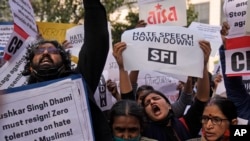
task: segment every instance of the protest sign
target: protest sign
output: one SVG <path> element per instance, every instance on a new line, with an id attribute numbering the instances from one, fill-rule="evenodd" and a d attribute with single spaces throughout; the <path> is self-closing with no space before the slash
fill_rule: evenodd
<path id="1" fill-rule="evenodd" d="M 28 82 L 26 82 L 26 77 L 22 76 L 22 71 L 24 70 L 25 62 L 26 64 L 25 54 L 27 50 L 25 49 L 23 50 L 21 50 L 19 54 L 17 56 L 10 60 L 6 62 L 5 63 L 1 68 L 0 66 L 0 90 L 4 89 L 11 88 L 24 85 Z M 31 43 L 35 41 L 35 38 L 34 38 L 30 36 L 24 43 L 24 45 L 25 47 L 29 45 Z"/>
<path id="2" fill-rule="evenodd" d="M 72 27 L 66 30 L 66 40 L 68 40 L 71 44 L 73 46 L 76 48 L 80 49 L 82 46 L 84 42 L 84 26 L 82 25 L 78 25 L 73 27 Z M 79 51 L 78 52 L 79 54 Z"/>
<path id="3" fill-rule="evenodd" d="M 247 11 L 247 1 L 249 0 L 243 0 L 239 1 L 233 0 L 228 0 L 224 1 L 224 11 L 227 21 L 230 26 L 228 38 L 232 37 L 241 36 L 245 35 L 246 32 L 245 31 L 246 13 L 247 15 L 246 9 Z"/>
<path id="4" fill-rule="evenodd" d="M 108 79 L 110 79 L 114 81 L 119 81 L 119 67 L 112 53 L 113 51 L 114 50 L 109 50 L 109 52 L 107 58 L 106 63 L 104 67 L 105 68 L 103 69 L 108 71 Z"/>
<path id="5" fill-rule="evenodd" d="M 69 42 L 72 47 L 73 48 L 69 48 L 69 49 L 71 53 L 71 61 L 76 64 L 77 64 L 78 60 L 78 55 L 82 46 L 84 42 L 84 26 L 82 25 L 79 25 L 72 27 L 66 30 L 66 35 L 65 39 Z"/>
<path id="6" fill-rule="evenodd" d="M 242 48 L 238 49 L 235 49 L 225 50 L 226 62 L 226 74 L 229 76 L 234 76 L 250 74 L 250 49 L 248 48 Z"/>
<path id="7" fill-rule="evenodd" d="M 5 60 L 9 60 L 13 57 L 11 56 L 15 57 L 23 48 L 23 44 L 26 39 L 30 36 L 35 37 L 37 36 L 37 29 L 34 16 L 33 9 L 31 5 L 29 0 L 15 1 L 17 0 L 9 0 L 10 9 L 11 9 L 13 17 L 14 23 L 14 30 L 10 38 L 8 43 L 5 48 L 5 52 L 4 57 Z"/>
<path id="8" fill-rule="evenodd" d="M 226 48 L 229 49 L 239 48 L 250 47 L 250 42 L 249 44 L 250 37 L 248 33 L 247 35 L 246 29 L 247 31 L 246 20 L 250 17 L 247 17 L 247 7 L 248 9 L 247 2 L 250 0 L 243 0 L 239 1 L 233 0 L 226 0 L 224 3 L 224 12 L 228 23 L 230 27 L 229 31 L 229 35 L 227 37 L 226 44 Z"/>
<path id="9" fill-rule="evenodd" d="M 25 85 L 26 83 L 26 77 L 22 76 L 22 72 L 24 69 L 25 61 L 25 57 L 21 52 L 18 56 L 11 60 L 6 62 L 5 63 L 0 69 L 0 90 L 3 89 L 12 88 L 18 86 Z M 25 50 L 22 51 L 25 52 Z"/>
<path id="10" fill-rule="evenodd" d="M 29 35 L 23 32 L 23 30 L 19 28 L 15 23 L 14 25 L 14 31 L 11 36 L 7 45 L 5 48 L 5 52 L 4 57 L 5 60 L 10 60 L 10 59 L 15 57 L 21 52 L 22 52 L 23 49 L 27 49 L 24 46 L 25 39 L 26 40 L 29 36 Z"/>
<path id="11" fill-rule="evenodd" d="M 66 30 L 72 27 L 76 26 L 76 24 L 71 24 L 59 23 L 43 22 L 36 22 L 40 33 L 44 39 L 55 40 L 56 40 L 61 43 L 65 40 L 66 32 Z"/>
<path id="12" fill-rule="evenodd" d="M 248 0 L 242 0 L 238 1 L 232 0 L 226 0 L 224 3 L 224 12 L 226 16 L 227 21 L 230 27 L 229 31 L 229 35 L 226 38 L 226 58 L 227 64 L 225 65 L 229 65 L 231 66 L 226 66 L 226 74 L 229 75 L 236 75 L 234 76 L 248 74 L 249 72 L 247 60 L 248 55 L 248 49 L 245 49 L 250 47 L 250 41 L 249 43 L 250 37 L 246 31 L 247 26 L 246 25 L 246 20 L 249 18 L 247 17 L 248 5 L 247 7 Z M 233 62 L 230 61 L 235 61 Z"/>
<path id="13" fill-rule="evenodd" d="M 137 80 L 138 86 L 144 85 L 144 84 L 152 86 L 155 89 L 160 91 L 169 99 L 171 103 L 175 102 L 178 99 L 179 95 L 179 91 L 176 89 L 179 82 L 179 80 L 175 78 L 170 75 L 159 72 L 153 71 L 140 71 L 138 78 L 138 82 Z M 187 80 L 183 81 L 186 82 L 186 81 Z"/>
<path id="14" fill-rule="evenodd" d="M 84 25 L 77 25 L 72 27 L 71 27 L 67 29 L 66 30 L 65 38 L 70 44 L 71 48 L 68 48 L 69 51 L 70 49 L 71 55 L 71 61 L 76 65 L 78 61 L 78 56 L 79 52 L 82 47 L 84 43 Z M 112 47 L 111 41 L 112 43 L 111 28 L 110 23 L 108 23 L 109 36 L 110 44 L 110 50 Z"/>
<path id="15" fill-rule="evenodd" d="M 108 71 L 106 70 L 104 70 L 100 79 L 99 84 L 94 94 L 94 97 L 96 101 L 96 103 L 100 108 L 103 111 L 111 109 L 111 108 L 113 105 L 115 100 L 112 95 L 110 91 L 108 91 L 106 85 L 107 85 L 106 82 L 108 79 Z"/>
<path id="16" fill-rule="evenodd" d="M 165 94 L 165 96 L 169 98 L 171 102 L 174 102 L 178 97 L 178 92 L 176 89 L 179 80 L 186 82 L 187 76 L 182 76 L 166 73 L 148 70 L 140 70 L 139 73 L 137 81 L 138 87 L 142 85 L 150 85 L 154 87 L 155 89 L 159 90 Z M 118 65 L 112 54 L 108 57 L 108 62 L 109 62 L 105 69 L 103 74 L 106 74 L 107 72 L 107 78 L 105 78 L 106 80 L 110 79 L 115 82 L 117 83 L 118 89 L 119 90 L 120 89 L 119 82 L 120 78 L 119 77 L 119 72 Z M 109 99 L 110 94 L 111 96 L 110 92 L 106 91 L 107 94 L 106 94 Z M 98 104 L 98 100 L 96 98 L 96 100 Z"/>
<path id="17" fill-rule="evenodd" d="M 151 70 L 187 76 L 202 77 L 203 75 L 204 60 L 203 53 L 198 43 L 203 37 L 196 32 L 189 29 L 183 27 L 171 26 L 149 26 L 144 28 L 138 28 L 131 30 L 125 31 L 122 35 L 122 41 L 127 43 L 127 47 L 123 54 L 124 66 L 126 70 Z"/>
<path id="18" fill-rule="evenodd" d="M 7 44 L 12 33 L 14 29 L 13 28 L 13 23 L 11 22 L 0 22 L 0 47 L 5 47 Z"/>
<path id="19" fill-rule="evenodd" d="M 139 5 L 139 15 L 140 19 L 145 21 L 148 25 L 154 25 L 156 24 L 167 25 L 186 26 L 187 22 L 186 5 L 186 0 L 177 0 L 179 1 L 173 0 L 166 0 L 162 1 L 157 1 L 153 3 L 148 3 L 148 2 Z"/>
<path id="20" fill-rule="evenodd" d="M 217 88 L 216 89 L 215 94 L 218 95 L 222 96 L 227 97 L 226 92 L 225 85 L 224 84 L 224 80 L 223 80 L 217 84 Z"/>
<path id="21" fill-rule="evenodd" d="M 59 140 L 93 141 L 94 140 L 91 123 L 89 110 L 88 106 L 86 90 L 84 89 L 82 80 L 80 76 L 75 76 L 63 79 L 24 86 L 6 90 L 1 92 L 6 94 L 0 95 L 1 102 L 0 103 L 0 123 L 1 129 L 0 136 L 0 140 L 5 141 L 13 141 L 17 140 L 22 141 L 36 141 Z"/>
<path id="22" fill-rule="evenodd" d="M 35 14 L 34 14 L 32 6 L 29 0 L 23 0 L 19 1 L 13 0 L 9 0 L 9 3 L 13 17 L 14 23 L 24 30 L 29 35 L 33 37 L 36 37 L 37 35 L 37 29 L 35 19 Z"/>
<path id="23" fill-rule="evenodd" d="M 210 55 L 213 56 L 215 56 L 218 51 L 219 47 L 222 45 L 221 32 L 220 34 L 221 27 L 219 26 L 212 25 L 201 23 L 196 22 L 192 22 L 188 28 L 201 33 L 205 39 L 206 40 L 210 42 L 211 48 L 212 50 Z"/>
<path id="24" fill-rule="evenodd" d="M 155 71 L 149 70 L 140 70 L 139 73 L 137 81 L 138 87 L 142 85 L 150 85 L 154 87 L 155 89 L 159 90 L 165 94 L 165 96 L 169 98 L 171 103 L 175 102 L 179 95 L 178 96 L 178 92 L 176 89 L 177 85 L 179 80 L 185 82 L 186 82 L 187 78 L 187 76 L 183 76 L 172 74 Z M 107 76 L 106 80 L 110 79 L 115 82 L 117 83 L 118 89 L 119 90 L 120 88 L 119 83 L 120 78 L 119 77 L 119 72 L 118 65 L 111 52 L 107 59 L 107 63 L 106 64 L 105 69 L 103 74 L 106 74 L 105 72 L 107 72 Z M 109 99 L 110 94 L 111 96 L 110 92 L 106 91 L 107 99 Z M 98 99 L 96 99 L 96 100 L 98 104 Z M 112 105 L 113 103 L 114 99 L 113 101 L 112 99 Z"/>
<path id="25" fill-rule="evenodd" d="M 0 22 L 0 68 L 5 62 L 5 61 L 3 57 L 4 57 L 4 53 L 5 47 L 6 46 L 13 31 L 13 23 L 9 22 Z"/>
<path id="26" fill-rule="evenodd" d="M 21 51 L 24 47 L 23 44 L 26 39 L 30 36 L 35 37 L 37 36 L 37 30 L 34 15 L 33 9 L 31 5 L 29 0 L 15 1 L 17 0 L 9 0 L 10 9 L 11 9 L 13 17 L 14 23 L 14 30 L 10 38 L 8 43 L 5 48 L 5 52 L 4 57 L 5 60 L 9 60 L 13 57 L 17 56 L 17 54 L 21 52 L 20 49 Z"/>

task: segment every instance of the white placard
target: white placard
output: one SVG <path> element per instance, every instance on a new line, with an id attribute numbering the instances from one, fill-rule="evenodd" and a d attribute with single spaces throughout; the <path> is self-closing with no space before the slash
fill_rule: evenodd
<path id="1" fill-rule="evenodd" d="M 114 103 L 113 102 L 113 97 L 111 93 L 107 88 L 107 86 L 106 82 L 108 79 L 108 71 L 106 70 L 104 70 L 100 79 L 100 81 L 96 90 L 94 94 L 94 97 L 96 101 L 96 103 L 102 111 L 108 110 L 112 107 Z"/>
<path id="2" fill-rule="evenodd" d="M 27 50 L 26 51 L 26 47 L 24 50 L 20 50 L 20 53 L 19 53 L 14 57 L 10 60 L 5 63 L 1 68 L 0 66 L 0 90 L 5 89 L 11 88 L 24 85 L 27 84 L 26 78 L 27 80 L 27 78 L 22 75 L 22 71 L 24 70 L 25 62 L 26 64 L 25 54 Z M 32 38 L 31 36 L 24 42 L 24 46 L 28 46 L 31 42 L 35 41 L 35 38 Z"/>
<path id="3" fill-rule="evenodd" d="M 183 27 L 171 26 L 149 26 L 144 28 L 138 28 L 131 30 L 125 31 L 122 36 L 122 41 L 126 43 L 127 47 L 123 54 L 124 66 L 126 70 L 151 70 L 170 73 L 180 75 L 187 76 L 202 77 L 203 73 L 204 61 L 203 52 L 199 46 L 199 41 L 202 40 L 202 36 L 195 32 L 189 29 Z"/>
<path id="4" fill-rule="evenodd" d="M 12 34 L 5 48 L 5 53 L 3 58 L 8 61 L 17 56 L 18 52 L 22 52 L 19 50 L 21 50 L 25 49 L 24 45 L 24 41 L 30 36 L 32 37 L 36 37 L 38 34 L 37 28 L 34 15 L 33 9 L 29 0 L 23 0 L 19 1 L 13 0 L 9 0 L 10 9 L 11 9 L 13 17 L 14 23 L 14 29 Z"/>
<path id="5" fill-rule="evenodd" d="M 215 94 L 223 96 L 227 96 L 225 95 L 226 91 L 224 83 L 224 80 L 223 80 L 219 83 L 218 83 L 215 93 Z"/>
<path id="6" fill-rule="evenodd" d="M 75 68 L 76 67 L 78 60 L 78 56 L 80 51 L 83 46 L 84 42 L 84 25 L 79 25 L 75 26 L 66 30 L 66 34 L 65 39 L 71 44 L 69 45 L 73 47 L 68 49 L 69 51 L 70 49 L 71 55 L 71 61 L 75 64 Z M 112 47 L 111 41 L 112 42 L 111 30 L 111 26 L 109 22 L 108 25 L 109 37 L 110 47 L 110 51 Z M 107 66 L 107 63 L 106 64 Z"/>
<path id="7" fill-rule="evenodd" d="M 15 24 L 22 28 L 27 34 L 33 37 L 36 37 L 38 32 L 37 33 L 37 28 L 36 24 L 35 17 L 32 6 L 30 2 L 30 0 L 18 0 L 20 1 L 14 0 L 9 0 L 9 3 L 13 18 Z"/>
<path id="8" fill-rule="evenodd" d="M 221 27 L 219 26 L 212 25 L 201 23 L 196 22 L 192 22 L 188 28 L 201 33 L 205 39 L 206 40 L 210 42 L 211 47 L 212 51 L 210 55 L 213 56 L 215 56 L 218 51 L 219 47 L 222 45 L 221 32 L 220 34 Z"/>
<path id="9" fill-rule="evenodd" d="M 0 140 L 7 141 L 14 140 L 25 141 L 29 140 L 30 141 L 53 140 L 66 140 L 89 141 L 93 141 L 92 127 L 88 109 L 88 104 L 85 91 L 83 87 L 82 79 L 78 76 L 77 78 L 69 78 L 59 81 L 55 81 L 47 82 L 10 89 L 3 91 L 6 94 L 0 95 L 1 102 L 0 103 L 0 126 L 1 124 Z"/>
<path id="10" fill-rule="evenodd" d="M 6 46 L 13 31 L 13 23 L 0 22 L 0 47 L 4 47 Z"/>
<path id="11" fill-rule="evenodd" d="M 149 27 L 149 25 L 154 25 L 158 24 L 163 25 L 168 25 L 185 26 L 187 25 L 186 6 L 186 0 L 177 0 L 179 1 L 173 0 L 167 0 L 158 2 L 150 3 L 139 5 L 139 15 L 140 19 L 145 21 Z"/>
<path id="12" fill-rule="evenodd" d="M 138 86 L 144 85 L 144 84 L 152 86 L 155 89 L 160 91 L 169 99 L 171 103 L 175 102 L 178 98 L 179 96 L 179 92 L 176 88 L 178 84 L 179 80 L 175 78 L 168 74 L 154 71 L 140 71 L 139 74 L 137 84 L 138 82 Z"/>
<path id="13" fill-rule="evenodd" d="M 71 28 L 69 28 L 66 32 L 66 40 L 70 42 L 73 47 L 74 48 L 70 48 L 70 50 L 73 56 L 78 56 L 80 50 L 84 42 L 84 26 L 82 25 L 78 25 L 76 26 L 75 26 Z"/>
<path id="14" fill-rule="evenodd" d="M 250 0 L 225 0 L 224 3 L 224 11 L 227 21 L 230 26 L 228 38 L 230 38 L 242 36 L 246 35 L 246 31 L 245 29 L 246 25 L 247 11 L 247 2 Z"/>
<path id="15" fill-rule="evenodd" d="M 238 48 L 240 49 L 235 49 L 225 50 L 226 62 L 226 74 L 229 76 L 235 76 L 247 74 L 250 74 L 250 66 L 249 62 L 250 54 L 249 56 L 250 50 L 250 48 Z"/>

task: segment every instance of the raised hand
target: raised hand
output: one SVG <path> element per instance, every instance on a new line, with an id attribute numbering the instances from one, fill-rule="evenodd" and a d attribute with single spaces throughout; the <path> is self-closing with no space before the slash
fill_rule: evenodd
<path id="1" fill-rule="evenodd" d="M 228 23 L 227 22 L 223 22 L 221 32 L 220 30 L 222 40 L 224 45 L 225 45 L 225 36 L 227 36 L 229 32 L 230 27 Z"/>
<path id="2" fill-rule="evenodd" d="M 206 66 L 209 60 L 210 52 L 211 54 L 211 47 L 210 42 L 209 42 L 205 40 L 200 40 L 202 41 L 199 41 L 200 48 L 201 48 L 204 54 L 204 65 Z"/>
<path id="3" fill-rule="evenodd" d="M 119 67 L 119 69 L 124 69 L 124 67 L 122 53 L 126 48 L 126 43 L 124 42 L 119 42 L 115 44 L 114 43 L 113 50 L 113 55 L 116 60 Z"/>

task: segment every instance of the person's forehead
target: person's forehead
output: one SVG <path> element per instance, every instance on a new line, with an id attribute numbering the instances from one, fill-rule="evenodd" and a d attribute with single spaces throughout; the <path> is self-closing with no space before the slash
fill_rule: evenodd
<path id="1" fill-rule="evenodd" d="M 217 105 L 209 105 L 205 107 L 203 114 L 209 115 L 212 116 L 225 116 Z"/>
<path id="2" fill-rule="evenodd" d="M 151 93 L 147 95 L 146 95 L 145 99 L 146 99 L 154 97 L 163 97 L 160 95 L 155 93 Z"/>
<path id="3" fill-rule="evenodd" d="M 140 122 L 138 118 L 134 116 L 130 115 L 125 115 L 121 116 L 118 116 L 114 117 L 114 123 L 117 125 L 121 124 L 124 125 L 129 125 L 127 124 L 132 123 L 132 125 L 137 126 L 137 124 L 141 123 Z"/>
<path id="4" fill-rule="evenodd" d="M 52 47 L 55 48 L 57 48 L 51 43 L 44 43 L 40 45 L 39 44 L 39 48 L 46 48 L 51 47 L 52 49 Z"/>

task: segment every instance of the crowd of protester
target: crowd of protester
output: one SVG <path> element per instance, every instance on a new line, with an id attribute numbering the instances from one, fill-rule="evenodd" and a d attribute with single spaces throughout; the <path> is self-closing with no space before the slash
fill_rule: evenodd
<path id="1" fill-rule="evenodd" d="M 109 51 L 109 38 L 106 13 L 105 9 L 99 0 L 83 0 L 85 12 L 84 21 L 84 43 L 79 53 L 79 60 L 76 68 L 72 68 L 70 57 L 70 52 L 66 51 L 67 45 L 56 41 L 40 39 L 36 44 L 27 47 L 26 59 L 26 63 L 22 74 L 27 77 L 28 84 L 32 84 L 46 81 L 61 78 L 75 74 L 81 74 L 87 84 L 88 98 L 94 135 L 96 141 L 188 141 L 196 140 L 207 141 L 226 141 L 230 140 L 230 125 L 238 125 L 238 118 L 249 121 L 250 117 L 250 96 L 247 92 L 240 76 L 232 77 L 227 76 L 225 70 L 225 41 L 219 49 L 222 73 L 212 76 L 208 69 L 208 63 L 211 50 L 210 42 L 203 40 L 199 41 L 199 45 L 204 57 L 202 78 L 196 78 L 188 76 L 186 82 L 180 82 L 179 94 L 179 98 L 173 103 L 160 91 L 148 84 L 138 85 L 137 81 L 140 71 L 125 71 L 122 53 L 127 47 L 125 42 L 119 42 L 114 44 L 112 49 L 114 57 L 118 65 L 119 77 L 119 85 L 110 79 L 105 80 L 107 89 L 115 100 L 112 107 L 108 111 L 103 111 L 97 106 L 94 94 L 99 84 Z M 226 90 L 226 96 L 217 95 L 215 92 L 218 84 L 223 80 Z M 222 26 L 221 30 L 222 40 L 224 41 L 230 28 L 226 21 Z M 148 25 L 141 19 L 135 28 L 142 28 Z"/>

